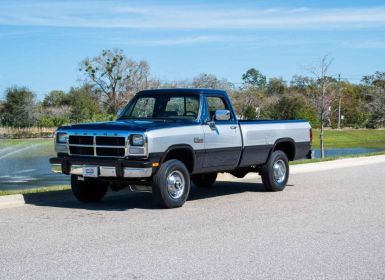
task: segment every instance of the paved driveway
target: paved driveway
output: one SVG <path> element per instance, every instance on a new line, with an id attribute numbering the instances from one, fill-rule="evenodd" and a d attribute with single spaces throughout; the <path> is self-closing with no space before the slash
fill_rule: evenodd
<path id="1" fill-rule="evenodd" d="M 0 209 L 0 279 L 199 279 L 385 279 L 385 157 L 378 157 L 367 161 L 351 160 L 355 164 L 337 163 L 324 163 L 310 167 L 295 167 L 288 186 L 283 192 L 275 193 L 265 192 L 260 180 L 255 178 L 241 182 L 219 182 L 210 190 L 192 189 L 190 200 L 181 209 L 159 210 L 153 203 L 150 194 L 139 193 L 109 198 L 100 204 L 86 206 L 74 201 L 59 202 L 5 209 Z"/>

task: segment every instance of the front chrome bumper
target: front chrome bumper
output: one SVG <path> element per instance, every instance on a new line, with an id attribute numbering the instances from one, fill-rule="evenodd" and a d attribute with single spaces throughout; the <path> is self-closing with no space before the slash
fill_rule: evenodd
<path id="1" fill-rule="evenodd" d="M 112 178 L 134 178 L 138 179 L 151 177 L 156 171 L 159 164 L 153 165 L 154 163 L 159 163 L 160 158 L 149 158 L 146 160 L 122 159 L 105 158 L 87 157 L 77 157 L 73 156 L 69 157 L 60 157 L 50 158 L 51 170 L 55 173 L 62 173 L 67 175 L 71 174 L 74 175 L 83 176 L 83 167 L 97 167 L 97 177 Z"/>
<path id="2" fill-rule="evenodd" d="M 152 174 L 152 168 L 140 168 L 127 167 L 123 168 L 123 176 L 121 177 L 128 178 L 147 178 L 151 176 Z M 98 177 L 118 177 L 116 173 L 116 168 L 111 166 L 98 166 L 99 168 L 99 172 Z M 74 175 L 78 175 L 82 176 L 83 174 L 83 165 L 71 165 L 70 172 L 70 174 Z M 62 173 L 62 165 L 60 164 L 51 164 L 51 168 L 52 172 L 57 173 Z"/>

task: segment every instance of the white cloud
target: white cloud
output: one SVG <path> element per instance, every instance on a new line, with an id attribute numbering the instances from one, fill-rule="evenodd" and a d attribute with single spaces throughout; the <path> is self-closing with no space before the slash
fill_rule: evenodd
<path id="1" fill-rule="evenodd" d="M 118 38 L 112 39 L 109 40 L 113 42 L 113 43 L 117 43 L 123 45 L 129 45 L 152 46 L 169 46 L 178 45 L 191 44 L 208 43 L 221 41 L 224 40 L 220 38 L 215 36 L 192 36 L 190 37 L 181 37 L 154 39 L 145 40 L 147 39 L 141 40 L 130 40 Z"/>
<path id="2" fill-rule="evenodd" d="M 335 8 L 313 9 L 305 7 L 291 9 L 287 8 L 264 8 L 251 7 L 247 9 L 229 5 L 223 7 L 210 4 L 195 5 L 191 4 L 168 6 L 143 4 L 139 2 L 134 4 L 125 2 L 112 2 L 64 2 L 60 3 L 50 2 L 35 3 L 35 5 L 12 2 L 3 3 L 0 12 L 0 25 L 16 25 L 86 28 L 118 28 L 141 29 L 178 29 L 189 30 L 212 29 L 265 29 L 269 28 L 292 29 L 307 29 L 311 28 L 324 29 L 333 29 L 337 28 L 344 29 L 361 28 L 385 26 L 385 6 L 364 8 Z"/>
<path id="3" fill-rule="evenodd" d="M 146 39 L 128 39 L 123 36 L 118 36 L 114 36 L 109 38 L 109 42 L 120 45 L 127 45 L 150 46 L 171 46 L 192 44 L 213 43 L 226 43 L 226 47 L 252 46 L 269 45 L 302 45 L 307 44 L 310 42 L 299 39 L 287 38 L 283 38 L 255 36 L 234 35 L 230 36 L 220 35 L 194 36 L 180 37 L 176 36 L 164 38 Z"/>

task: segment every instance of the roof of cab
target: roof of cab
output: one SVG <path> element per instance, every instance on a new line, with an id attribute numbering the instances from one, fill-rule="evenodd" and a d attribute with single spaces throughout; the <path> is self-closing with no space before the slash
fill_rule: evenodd
<path id="1" fill-rule="evenodd" d="M 206 93 L 221 94 L 225 94 L 227 93 L 223 90 L 206 89 L 202 88 L 172 88 L 168 89 L 167 88 L 163 89 L 156 89 L 144 90 L 137 93 L 140 94 L 145 94 L 164 93 L 184 93 L 197 94 Z"/>

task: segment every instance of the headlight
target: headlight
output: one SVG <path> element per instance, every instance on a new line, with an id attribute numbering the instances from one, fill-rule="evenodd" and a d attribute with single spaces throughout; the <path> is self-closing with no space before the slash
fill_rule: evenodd
<path id="1" fill-rule="evenodd" d="M 135 134 L 131 136 L 131 145 L 134 146 L 144 146 L 145 142 L 144 137 L 143 135 L 135 135 Z"/>
<path id="2" fill-rule="evenodd" d="M 67 143 L 67 139 L 68 137 L 67 133 L 59 132 L 56 135 L 56 143 L 65 144 Z"/>

